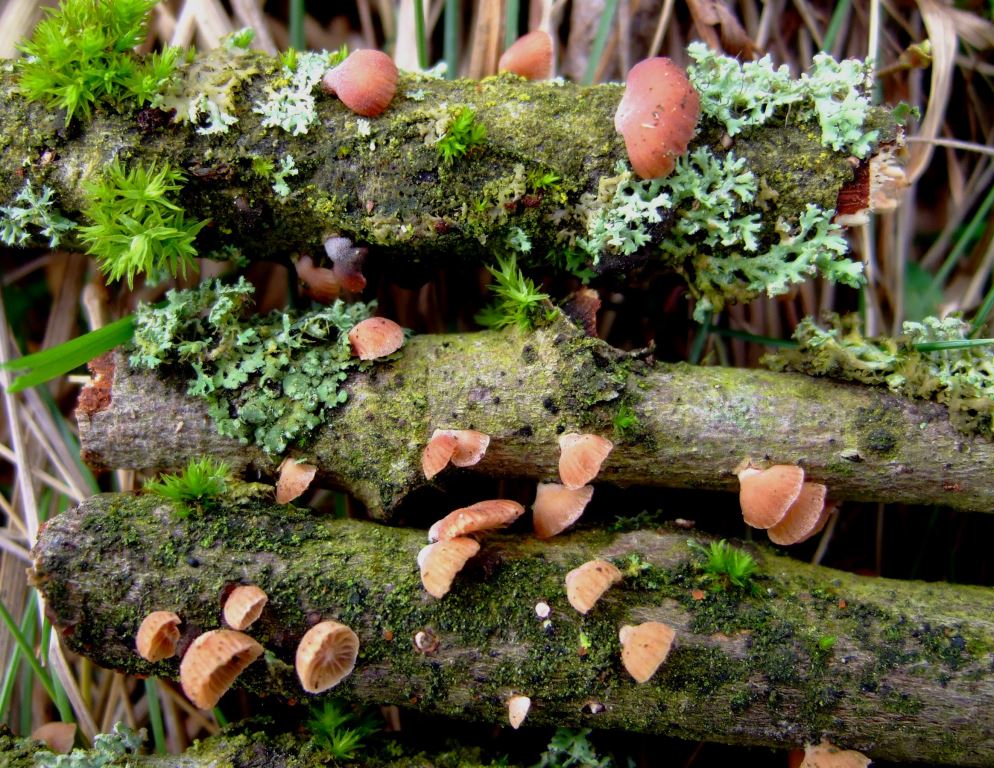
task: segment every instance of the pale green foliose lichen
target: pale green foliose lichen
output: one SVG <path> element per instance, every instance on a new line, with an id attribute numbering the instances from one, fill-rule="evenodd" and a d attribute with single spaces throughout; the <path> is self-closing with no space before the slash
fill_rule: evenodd
<path id="1" fill-rule="evenodd" d="M 286 181 L 287 176 L 295 176 L 299 174 L 299 170 L 296 167 L 294 158 L 291 154 L 280 159 L 280 167 L 272 172 L 272 176 L 273 182 L 272 186 L 274 193 L 282 199 L 285 199 L 290 194 L 290 188 Z"/>
<path id="2" fill-rule="evenodd" d="M 9 206 L 0 206 L 0 239 L 5 245 L 23 247 L 40 238 L 47 239 L 48 246 L 54 249 L 59 245 L 62 235 L 75 227 L 75 222 L 66 218 L 59 213 L 52 200 L 52 190 L 43 184 L 40 194 L 36 194 L 30 181 L 27 181 Z"/>
<path id="3" fill-rule="evenodd" d="M 732 137 L 750 127 L 762 125 L 776 115 L 796 123 L 816 118 L 822 131 L 822 143 L 836 151 L 846 151 L 861 158 L 866 157 L 877 138 L 877 131 L 863 131 L 870 107 L 869 90 L 872 83 L 872 63 L 852 59 L 838 62 L 825 53 L 817 54 L 809 71 L 794 79 L 786 65 L 774 68 L 769 54 L 755 62 L 742 62 L 716 53 L 699 41 L 688 46 L 688 52 L 694 62 L 688 69 L 688 77 L 700 95 L 703 114 L 724 124 L 727 133 Z"/>
<path id="4" fill-rule="evenodd" d="M 317 120 L 316 102 L 313 91 L 331 65 L 331 55 L 326 51 L 316 52 L 298 52 L 294 58 L 295 64 L 293 70 L 284 65 L 280 75 L 274 83 L 266 86 L 266 100 L 253 103 L 252 111 L 263 116 L 262 127 L 278 127 L 295 136 L 305 134 Z"/>
<path id="5" fill-rule="evenodd" d="M 965 341 L 969 334 L 969 325 L 957 317 L 938 318 L 928 317 L 921 322 L 905 322 L 901 336 L 865 338 L 859 331 L 859 319 L 857 315 L 840 316 L 832 314 L 825 318 L 828 327 L 822 329 L 810 318 L 803 319 L 793 335 L 800 347 L 763 357 L 764 364 L 775 370 L 789 369 L 809 374 L 884 386 L 904 396 L 931 400 L 948 405 L 951 423 L 962 431 L 994 437 L 994 360 L 989 347 L 975 346 L 927 350 L 920 346 Z"/>
<path id="6" fill-rule="evenodd" d="M 208 400 L 210 413 L 220 434 L 257 444 L 269 454 L 282 454 L 290 442 L 306 440 L 334 408 L 345 402 L 348 393 L 341 386 L 350 372 L 364 370 L 374 364 L 353 357 L 346 333 L 369 315 L 374 304 L 336 302 L 329 306 L 306 312 L 275 311 L 264 317 L 243 320 L 252 300 L 253 287 L 242 278 L 231 286 L 215 280 L 192 290 L 170 291 L 162 308 L 141 304 L 135 314 L 135 334 L 129 363 L 136 368 L 178 367 L 190 377 L 186 393 Z"/>
<path id="7" fill-rule="evenodd" d="M 34 754 L 35 765 L 39 768 L 101 768 L 119 763 L 121 759 L 139 750 L 146 736 L 146 729 L 141 729 L 136 733 L 122 723 L 116 723 L 112 733 L 95 735 L 92 749 L 86 750 L 77 748 L 68 754 L 56 754 L 42 750 Z"/>
<path id="8" fill-rule="evenodd" d="M 670 232 L 660 245 L 660 255 L 674 268 L 690 276 L 690 290 L 697 300 L 694 317 L 702 323 L 709 311 L 721 310 L 728 301 L 747 301 L 764 293 L 772 297 L 787 292 L 791 286 L 817 274 L 854 287 L 862 283 L 862 264 L 846 260 L 847 244 L 840 228 L 830 222 L 834 213 L 809 203 L 796 222 L 780 220 L 767 232 L 758 208 L 759 184 L 744 162 L 732 152 L 717 157 L 705 146 L 688 155 L 678 159 L 673 173 L 664 179 L 638 180 L 623 162 L 618 164 L 615 176 L 601 180 L 598 196 L 606 205 L 590 199 L 586 236 L 576 241 L 597 263 L 602 253 L 632 254 L 652 240 L 649 228 L 667 216 L 675 217 Z"/>

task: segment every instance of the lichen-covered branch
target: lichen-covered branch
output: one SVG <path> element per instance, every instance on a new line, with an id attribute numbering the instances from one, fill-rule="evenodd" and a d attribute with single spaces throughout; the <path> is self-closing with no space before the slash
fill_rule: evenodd
<path id="1" fill-rule="evenodd" d="M 356 701 L 397 704 L 455 717 L 506 723 L 506 699 L 513 693 L 530 695 L 533 703 L 526 723 L 612 728 L 745 744 L 790 746 L 827 739 L 881 759 L 980 765 L 994 765 L 994 626 L 989 589 L 862 578 L 789 560 L 758 549 L 754 591 L 705 581 L 701 558 L 686 532 L 577 533 L 545 542 L 514 532 L 486 539 L 445 597 L 437 601 L 422 590 L 415 559 L 425 532 L 326 517 L 261 502 L 223 503 L 180 520 L 172 504 L 152 495 L 105 495 L 92 498 L 47 524 L 36 547 L 33 579 L 45 596 L 49 615 L 69 646 L 102 665 L 131 673 L 175 677 L 179 661 L 143 662 L 134 649 L 134 635 L 143 616 L 154 609 L 173 610 L 182 618 L 182 649 L 199 633 L 219 626 L 222 600 L 233 583 L 256 583 L 270 596 L 262 616 L 249 631 L 267 652 L 243 673 L 240 684 L 262 695 L 303 699 L 293 666 L 296 643 L 311 624 L 331 618 L 351 626 L 362 643 L 356 670 L 333 692 Z M 648 683 L 636 684 L 621 666 L 618 627 L 650 620 L 666 622 L 677 630 L 676 648 Z M 585 617 L 570 607 L 564 593 L 564 574 L 595 556 L 613 561 L 625 575 Z M 547 621 L 535 614 L 538 601 L 552 607 Z"/>
<path id="2" fill-rule="evenodd" d="M 994 446 L 986 439 L 955 430 L 944 406 L 909 400 L 876 388 L 765 371 L 651 364 L 585 336 L 562 317 L 535 332 L 507 331 L 413 337 L 394 362 L 379 363 L 366 373 L 355 373 L 340 385 L 348 394 L 345 404 L 332 410 L 310 444 L 290 450 L 291 455 L 319 466 L 318 482 L 345 489 L 367 505 L 374 517 L 387 517 L 408 494 L 426 484 L 421 471 L 421 452 L 434 428 L 474 428 L 492 436 L 483 462 L 465 471 L 548 480 L 558 477 L 559 435 L 570 431 L 593 432 L 613 438 L 615 445 L 597 480 L 603 483 L 737 490 L 733 469 L 743 458 L 802 464 L 810 478 L 826 483 L 833 498 L 944 505 L 965 510 L 994 512 Z M 165 377 L 129 370 L 126 358 L 118 354 L 97 367 L 98 376 L 85 391 L 77 414 L 84 458 L 93 466 L 111 468 L 176 469 L 202 454 L 224 459 L 236 470 L 257 470 L 272 475 L 282 457 L 217 433 L 204 400 L 184 394 L 189 383 L 178 368 Z"/>
<path id="3" fill-rule="evenodd" d="M 859 269 L 842 258 L 846 245 L 829 223 L 842 187 L 854 177 L 853 153 L 863 159 L 897 135 L 891 114 L 860 101 L 864 76 L 859 65 L 822 67 L 807 80 L 748 81 L 734 62 L 712 71 L 699 67 L 705 102 L 697 139 L 670 179 L 643 183 L 625 169 L 625 146 L 612 120 L 623 89 L 621 85 L 580 86 L 561 82 L 531 83 L 506 75 L 479 81 L 447 81 L 403 72 L 390 108 L 378 118 L 362 119 L 316 87 L 328 57 L 300 53 L 294 72 L 263 55 L 230 48 L 203 54 L 183 65 L 174 83 L 153 100 L 163 109 L 95 109 L 91 116 L 66 123 L 64 114 L 44 104 L 26 102 L 10 62 L 0 74 L 0 203 L 13 204 L 8 215 L 22 228 L 9 234 L 12 241 L 55 234 L 79 243 L 78 236 L 50 228 L 54 210 L 82 225 L 114 220 L 90 191 L 115 158 L 130 168 L 182 168 L 188 179 L 176 199 L 188 222 L 208 222 L 202 230 L 179 227 L 176 237 L 195 238 L 201 256 L 280 259 L 294 252 L 320 253 L 322 240 L 335 233 L 374 247 L 374 258 L 390 260 L 390 274 L 416 274 L 495 251 L 511 250 L 576 271 L 652 261 L 686 273 L 704 308 L 769 291 L 775 293 L 817 271 L 850 283 Z M 454 119 L 470 110 L 484 132 L 464 156 L 447 163 L 439 150 Z M 90 228 L 87 243 L 94 254 L 113 249 L 110 235 Z M 838 127 L 823 117 L 823 103 L 853 124 Z M 17 196 L 27 189 L 34 200 L 46 189 L 52 195 L 43 208 Z"/>

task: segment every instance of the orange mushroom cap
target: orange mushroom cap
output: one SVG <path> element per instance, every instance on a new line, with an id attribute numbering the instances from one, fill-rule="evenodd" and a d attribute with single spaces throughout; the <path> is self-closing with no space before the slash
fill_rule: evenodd
<path id="1" fill-rule="evenodd" d="M 350 330 L 348 337 L 354 354 L 362 360 L 372 360 L 392 354 L 402 347 L 404 342 L 404 335 L 402 327 L 393 321 L 382 317 L 372 317 L 360 322 Z"/>
<path id="2" fill-rule="evenodd" d="M 229 629 L 215 629 L 198 636 L 189 647 L 180 664 L 180 680 L 182 688 L 188 699 L 201 709 L 209 709 L 215 706 L 240 673 L 263 653 L 263 647 L 245 633 Z"/>
<path id="3" fill-rule="evenodd" d="M 654 57 L 638 63 L 629 71 L 624 95 L 615 113 L 615 128 L 623 136 L 631 165 L 637 175 L 646 179 L 664 177 L 672 171 L 677 157 L 685 153 L 690 142 L 693 138 L 700 111 L 699 97 L 683 70 L 668 58 Z"/>
<path id="4" fill-rule="evenodd" d="M 536 536 L 542 539 L 549 538 L 561 532 L 577 521 L 582 515 L 593 494 L 593 486 L 585 486 L 575 489 L 569 489 L 562 485 L 554 483 L 538 483 L 536 497 L 533 507 L 533 524 Z"/>
<path id="5" fill-rule="evenodd" d="M 565 581 L 567 599 L 573 608 L 585 615 L 596 603 L 608 588 L 622 579 L 622 574 L 619 569 L 609 562 L 600 558 L 587 562 L 566 574 Z"/>
<path id="6" fill-rule="evenodd" d="M 516 74 L 529 80 L 545 80 L 551 78 L 553 70 L 553 43 L 551 35 L 543 30 L 535 30 L 519 38 L 501 56 L 498 63 L 498 71 Z"/>
<path id="7" fill-rule="evenodd" d="M 770 540 L 779 545 L 788 546 L 805 540 L 815 533 L 820 523 L 824 524 L 823 514 L 826 504 L 827 487 L 821 483 L 804 482 L 796 500 L 791 504 L 782 520 L 767 530 Z"/>
<path id="8" fill-rule="evenodd" d="M 328 72 L 322 80 L 322 87 L 324 91 L 335 95 L 353 112 L 365 117 L 377 117 L 388 107 L 396 91 L 398 76 L 398 70 L 392 59 L 386 54 L 380 51 L 371 49 L 354 50 L 341 64 Z"/>
<path id="9" fill-rule="evenodd" d="M 448 540 L 476 532 L 506 527 L 515 521 L 524 511 L 524 506 L 512 500 L 498 499 L 478 502 L 468 507 L 455 510 L 431 526 L 428 536 L 431 542 Z"/>
<path id="10" fill-rule="evenodd" d="M 223 608 L 223 617 L 228 626 L 236 630 L 245 630 L 258 619 L 269 598 L 262 589 L 254 585 L 239 585 L 233 589 L 226 599 Z"/>
<path id="11" fill-rule="evenodd" d="M 645 683 L 653 676 L 658 668 L 668 656 L 675 638 L 675 629 L 661 622 L 650 621 L 636 626 L 626 625 L 620 628 L 619 636 L 622 646 L 622 660 L 626 669 L 638 683 Z"/>
<path id="12" fill-rule="evenodd" d="M 480 545 L 474 540 L 464 536 L 430 544 L 420 550 L 417 559 L 421 574 L 422 583 L 428 593 L 437 598 L 443 597 L 450 589 L 455 576 L 464 566 L 467 561 L 479 551 Z"/>
<path id="13" fill-rule="evenodd" d="M 294 267 L 298 277 L 306 285 L 306 293 L 312 298 L 321 303 L 332 303 L 340 294 L 341 286 L 333 270 L 316 266 L 309 255 L 303 255 L 294 262 Z"/>
<path id="14" fill-rule="evenodd" d="M 359 639 L 351 628 L 335 621 L 327 620 L 319 623 L 310 628 L 301 639 L 296 652 L 295 663 L 297 674 L 303 688 L 310 693 L 320 693 L 335 686 L 353 672 L 359 649 Z"/>
<path id="15" fill-rule="evenodd" d="M 572 490 L 584 486 L 596 477 L 604 461 L 613 448 L 613 443 L 606 438 L 592 434 L 567 433 L 560 436 L 559 443 L 561 452 L 559 464 L 560 479 L 565 487 Z"/>
<path id="16" fill-rule="evenodd" d="M 180 617 L 173 611 L 154 611 L 146 616 L 143 620 L 136 635 L 136 649 L 141 656 L 148 661 L 155 662 L 174 656 L 180 636 L 178 626 L 181 622 Z"/>
<path id="17" fill-rule="evenodd" d="M 781 521 L 800 493 L 804 479 L 803 469 L 795 465 L 774 465 L 764 470 L 760 470 L 750 465 L 738 472 L 740 483 L 740 504 L 745 522 L 755 528 L 768 529 Z"/>

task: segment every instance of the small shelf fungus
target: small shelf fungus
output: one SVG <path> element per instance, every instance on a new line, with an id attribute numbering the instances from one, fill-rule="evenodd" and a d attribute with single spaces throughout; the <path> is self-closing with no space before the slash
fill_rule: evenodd
<path id="1" fill-rule="evenodd" d="M 178 627 L 181 622 L 180 618 L 175 612 L 159 610 L 148 614 L 143 620 L 136 635 L 136 649 L 141 657 L 150 662 L 155 662 L 175 656 L 180 636 Z"/>
<path id="2" fill-rule="evenodd" d="M 233 629 L 241 631 L 249 628 L 260 616 L 268 600 L 266 593 L 256 585 L 239 585 L 232 590 L 225 601 L 223 608 L 223 616 L 226 624 Z"/>
<path id="3" fill-rule="evenodd" d="M 468 534 L 499 529 L 508 526 L 524 513 L 524 507 L 516 501 L 498 499 L 478 502 L 468 507 L 457 509 L 432 525 L 427 536 L 430 542 L 445 541 Z"/>
<path id="4" fill-rule="evenodd" d="M 180 664 L 180 680 L 181 686 L 188 699 L 200 709 L 209 709 L 215 706 L 240 673 L 263 653 L 263 647 L 249 636 L 236 630 L 215 629 L 198 636 L 189 647 Z"/>
<path id="5" fill-rule="evenodd" d="M 417 562 L 420 570 L 422 583 L 426 591 L 434 597 L 441 598 L 449 592 L 456 575 L 465 565 L 468 560 L 479 552 L 480 544 L 473 539 L 465 537 L 456 537 L 451 539 L 430 544 L 420 550 L 417 557 Z"/>
<path id="6" fill-rule="evenodd" d="M 553 40 L 550 34 L 543 30 L 534 30 L 519 38 L 503 53 L 498 62 L 498 71 L 512 73 L 533 81 L 551 79 L 554 68 L 554 51 Z"/>
<path id="7" fill-rule="evenodd" d="M 582 614 L 587 614 L 610 587 L 622 580 L 622 572 L 607 560 L 597 559 L 587 562 L 567 573 L 565 583 L 568 601 L 572 607 Z"/>
<path id="8" fill-rule="evenodd" d="M 295 665 L 298 677 L 304 690 L 310 693 L 320 693 L 335 686 L 352 673 L 357 659 L 360 645 L 358 637 L 351 628 L 338 622 L 327 620 L 319 623 L 309 629 L 301 639 L 296 652 Z"/>
<path id="9" fill-rule="evenodd" d="M 482 459 L 489 445 L 490 437 L 484 433 L 474 430 L 435 429 L 422 454 L 422 468 L 426 479 L 431 479 L 450 463 L 458 467 L 466 467 L 475 465 Z"/>
<path id="10" fill-rule="evenodd" d="M 668 58 L 656 57 L 639 62 L 628 73 L 624 95 L 615 114 L 615 129 L 623 136 L 630 163 L 636 174 L 643 179 L 652 179 L 667 176 L 673 171 L 676 157 L 685 154 L 694 135 L 700 112 L 700 102 L 698 94 L 681 68 Z"/>
<path id="11" fill-rule="evenodd" d="M 328 72 L 322 80 L 322 87 L 325 92 L 337 96 L 349 110 L 364 117 L 377 117 L 385 111 L 396 93 L 398 70 L 392 59 L 386 54 L 378 50 L 363 49 L 354 51 L 340 64 Z"/>
<path id="12" fill-rule="evenodd" d="M 626 670 L 639 684 L 648 682 L 669 655 L 675 639 L 675 630 L 665 623 L 650 621 L 635 626 L 627 625 L 620 627 L 619 636 L 622 647 L 622 661 Z"/>
<path id="13" fill-rule="evenodd" d="M 559 472 L 563 485 L 570 490 L 576 490 L 595 479 L 603 463 L 613 448 L 613 443 L 606 438 L 591 434 L 566 433 L 560 436 L 559 443 L 561 453 L 559 463 Z"/>
<path id="14" fill-rule="evenodd" d="M 539 539 L 547 539 L 560 533 L 578 520 L 582 515 L 594 492 L 593 486 L 586 485 L 572 490 L 556 483 L 538 483 L 536 493 L 536 498 L 533 504 L 533 522 L 535 534 Z"/>

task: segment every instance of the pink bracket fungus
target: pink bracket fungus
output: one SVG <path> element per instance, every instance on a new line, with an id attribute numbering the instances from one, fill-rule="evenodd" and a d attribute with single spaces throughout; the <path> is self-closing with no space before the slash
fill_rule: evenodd
<path id="1" fill-rule="evenodd" d="M 31 738 L 45 743 L 52 752 L 59 754 L 67 754 L 73 749 L 77 727 L 76 723 L 56 722 L 48 722 L 32 731 Z"/>
<path id="2" fill-rule="evenodd" d="M 498 71 L 512 73 L 533 81 L 548 79 L 552 77 L 554 61 L 552 36 L 544 30 L 535 30 L 523 36 L 513 43 L 501 56 L 498 63 Z"/>
<path id="3" fill-rule="evenodd" d="M 367 281 L 362 272 L 363 264 L 368 253 L 368 248 L 354 246 L 350 239 L 338 236 L 331 236 L 324 241 L 324 248 L 333 265 L 332 271 L 335 278 L 340 285 L 348 291 L 355 292 L 361 292 L 366 286 Z"/>
<path id="4" fill-rule="evenodd" d="M 528 696 L 520 695 L 514 695 L 509 698 L 507 702 L 509 722 L 512 728 L 517 730 L 526 718 L 531 706 L 531 700 Z"/>
<path id="5" fill-rule="evenodd" d="M 268 597 L 262 589 L 254 585 L 239 585 L 232 590 L 225 601 L 222 612 L 226 624 L 234 630 L 245 630 L 257 620 L 268 601 Z"/>
<path id="6" fill-rule="evenodd" d="M 287 504 L 302 495 L 310 485 L 317 472 L 317 466 L 297 461 L 287 456 L 279 466 L 279 477 L 276 484 L 276 503 L 281 504 Z"/>
<path id="7" fill-rule="evenodd" d="M 219 629 L 209 631 L 197 637 L 190 646 L 180 663 L 180 680 L 181 686 L 188 699 L 201 709 L 209 709 L 215 706 L 240 673 L 263 653 L 263 646 L 247 635 L 238 631 L 226 629 Z"/>
<path id="8" fill-rule="evenodd" d="M 600 558 L 587 562 L 566 574 L 565 581 L 568 601 L 572 607 L 582 614 L 586 614 L 610 587 L 622 579 L 622 574 L 619 569 L 609 562 Z"/>
<path id="9" fill-rule="evenodd" d="M 136 635 L 136 649 L 141 657 L 151 662 L 156 662 L 174 656 L 180 636 L 178 627 L 181 622 L 180 617 L 173 611 L 154 611 L 146 616 L 143 620 Z"/>
<path id="10" fill-rule="evenodd" d="M 473 466 L 482 459 L 489 445 L 490 436 L 475 430 L 457 430 L 435 429 L 422 454 L 422 468 L 427 480 L 439 473 L 450 461 L 454 466 L 461 467 Z"/>
<path id="11" fill-rule="evenodd" d="M 362 49 L 354 51 L 339 65 L 328 72 L 322 80 L 322 89 L 327 93 L 336 95 L 351 111 L 364 117 L 377 117 L 388 107 L 396 91 L 398 76 L 398 70 L 392 59 L 386 54 L 380 51 L 371 49 Z"/>
<path id="12" fill-rule="evenodd" d="M 676 158 L 685 153 L 694 135 L 700 111 L 699 96 L 682 69 L 668 58 L 656 57 L 639 62 L 629 71 L 624 94 L 615 114 L 615 128 L 623 136 L 631 165 L 637 175 L 646 180 L 668 176 L 674 168 Z"/>
<path id="13" fill-rule="evenodd" d="M 403 329 L 394 321 L 381 317 L 372 317 L 360 322 L 350 330 L 348 337 L 354 354 L 362 360 L 372 360 L 392 354 L 402 347 L 404 342 L 404 336 Z"/>
<path id="14" fill-rule="evenodd" d="M 560 452 L 559 471 L 561 481 L 566 488 L 574 490 L 585 485 L 594 479 L 600 471 L 601 465 L 613 448 L 613 443 L 608 439 L 592 434 L 565 433 L 559 437 Z"/>
<path id="15" fill-rule="evenodd" d="M 420 550 L 417 559 L 423 586 L 428 593 L 437 598 L 442 598 L 450 589 L 455 576 L 464 566 L 469 559 L 478 553 L 481 545 L 473 539 L 462 536 L 430 544 Z"/>
<path id="16" fill-rule="evenodd" d="M 320 693 L 335 686 L 353 671 L 358 656 L 359 646 L 359 639 L 353 630 L 347 626 L 327 619 L 311 627 L 303 636 L 296 651 L 295 667 L 302 686 L 308 693 Z"/>
<path id="17" fill-rule="evenodd" d="M 536 536 L 541 539 L 551 538 L 566 529 L 580 518 L 591 499 L 594 491 L 593 486 L 584 486 L 574 489 L 569 489 L 558 483 L 538 483 L 536 497 L 533 507 L 533 525 Z"/>
<path id="18" fill-rule="evenodd" d="M 524 511 L 524 507 L 517 502 L 510 500 L 498 499 L 479 502 L 467 507 L 455 510 L 431 526 L 428 536 L 430 542 L 443 541 L 481 531 L 492 530 L 505 527 L 514 522 Z"/>
<path id="19" fill-rule="evenodd" d="M 826 503 L 827 486 L 819 483 L 804 482 L 796 499 L 791 505 L 781 521 L 767 530 L 770 539 L 773 543 L 783 546 L 787 546 L 803 542 L 821 530 L 827 520 Z"/>
<path id="20" fill-rule="evenodd" d="M 805 745 L 803 759 L 800 764 L 799 768 L 866 768 L 871 764 L 871 760 L 858 751 L 842 749 L 824 740 L 819 745 Z"/>
<path id="21" fill-rule="evenodd" d="M 803 469 L 795 465 L 775 465 L 763 470 L 758 469 L 746 460 L 743 467 L 736 471 L 740 484 L 740 504 L 745 522 L 752 527 L 764 529 L 771 528 L 782 520 L 790 507 L 799 496 L 804 479 Z"/>
<path id="22" fill-rule="evenodd" d="M 675 630 L 665 623 L 649 621 L 636 626 L 626 625 L 619 630 L 619 638 L 622 645 L 622 660 L 626 670 L 639 683 L 645 683 L 653 676 L 670 652 L 675 636 Z"/>

